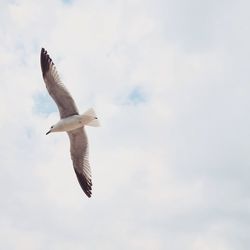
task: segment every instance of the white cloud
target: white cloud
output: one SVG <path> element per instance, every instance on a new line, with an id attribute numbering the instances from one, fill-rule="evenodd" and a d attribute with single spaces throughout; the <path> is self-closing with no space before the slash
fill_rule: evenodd
<path id="1" fill-rule="evenodd" d="M 183 1 L 106 1 L 101 3 L 96 1 L 51 1 L 35 2 L 27 0 L 1 2 L 1 20 L 0 63 L 1 70 L 0 115 L 1 140 L 0 149 L 0 194 L 2 198 L 0 235 L 4 236 L 1 244 L 4 249 L 98 249 L 214 249 L 218 250 L 249 249 L 250 243 L 248 238 L 249 182 L 249 133 L 250 121 L 248 117 L 249 97 L 248 77 L 249 37 L 247 30 L 249 4 L 243 1 L 227 4 L 222 1 L 209 3 L 192 1 L 188 4 Z M 53 59 L 63 80 L 75 99 L 82 113 L 90 106 L 95 106 L 102 124 L 101 128 L 87 128 L 90 144 L 90 159 L 93 175 L 93 196 L 90 200 L 85 197 L 78 184 L 72 168 L 69 152 L 69 142 L 66 134 L 55 134 L 45 137 L 45 132 L 59 118 L 46 97 L 47 93 L 41 76 L 39 57 L 41 47 L 45 47 Z"/>

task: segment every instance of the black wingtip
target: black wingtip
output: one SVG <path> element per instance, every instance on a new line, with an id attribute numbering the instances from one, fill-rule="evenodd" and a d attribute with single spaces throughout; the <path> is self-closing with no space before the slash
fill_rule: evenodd
<path id="1" fill-rule="evenodd" d="M 82 189 L 87 196 L 88 197 L 90 198 L 92 194 L 92 182 L 91 180 L 87 180 L 83 175 L 79 173 L 75 170 L 76 175 L 79 183 Z"/>
<path id="2" fill-rule="evenodd" d="M 46 72 L 49 70 L 51 63 L 53 66 L 53 62 L 52 60 L 45 49 L 43 47 L 41 50 L 40 59 L 41 67 L 43 76 L 45 76 Z"/>

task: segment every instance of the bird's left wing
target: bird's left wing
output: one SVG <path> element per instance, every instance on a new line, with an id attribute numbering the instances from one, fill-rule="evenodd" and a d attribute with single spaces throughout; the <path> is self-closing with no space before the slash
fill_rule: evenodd
<path id="1" fill-rule="evenodd" d="M 91 197 L 92 191 L 92 187 L 91 172 L 88 157 L 88 142 L 86 134 L 84 129 L 83 127 L 70 131 L 67 132 L 69 136 L 70 141 L 70 145 L 71 159 L 72 159 L 75 172 L 80 185 L 83 190 L 88 197 Z"/>
<path id="2" fill-rule="evenodd" d="M 52 60 L 45 49 L 43 47 L 41 50 L 41 54 L 40 59 L 43 78 L 46 85 L 46 87 L 50 95 L 56 103 L 58 107 L 60 114 L 60 118 L 65 118 L 72 115 L 78 114 L 78 110 L 74 101 L 72 97 L 66 88 L 61 81 L 56 69 L 56 68 Z"/>

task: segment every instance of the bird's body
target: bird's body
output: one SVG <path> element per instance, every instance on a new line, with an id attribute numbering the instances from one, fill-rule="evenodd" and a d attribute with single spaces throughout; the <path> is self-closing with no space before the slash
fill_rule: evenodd
<path id="1" fill-rule="evenodd" d="M 99 126 L 99 122 L 93 109 L 90 109 L 81 115 L 80 115 L 73 99 L 70 94 L 61 81 L 54 65 L 46 50 L 42 48 L 41 53 L 41 67 L 44 81 L 47 89 L 49 93 L 56 103 L 58 107 L 61 119 L 54 125 L 50 129 L 46 134 L 53 132 L 67 132 L 70 140 L 70 149 L 71 157 L 76 175 L 80 185 L 87 196 L 91 198 L 92 191 L 92 187 L 91 172 L 89 163 L 88 158 L 88 142 L 84 127 L 85 125 L 92 126 Z"/>
<path id="2" fill-rule="evenodd" d="M 84 126 L 86 125 L 89 126 L 99 126 L 99 122 L 98 122 L 93 109 L 89 109 L 88 111 L 81 115 L 74 115 L 64 118 L 60 119 L 55 125 L 53 125 L 48 133 L 53 132 L 66 132 L 71 131 Z"/>
<path id="3" fill-rule="evenodd" d="M 80 115 L 75 115 L 59 120 L 55 125 L 54 124 L 50 131 L 53 129 L 53 132 L 66 132 L 82 127 L 86 124 L 83 124 L 83 123 Z"/>

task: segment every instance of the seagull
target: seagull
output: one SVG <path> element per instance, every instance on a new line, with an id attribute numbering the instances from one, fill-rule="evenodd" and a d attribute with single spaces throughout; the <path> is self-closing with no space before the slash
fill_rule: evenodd
<path id="1" fill-rule="evenodd" d="M 50 95 L 53 99 L 57 105 L 60 115 L 60 119 L 55 125 L 51 126 L 49 131 L 46 134 L 46 135 L 53 132 L 67 132 L 70 142 L 70 151 L 74 169 L 79 183 L 82 189 L 86 195 L 90 198 L 92 194 L 92 186 L 91 171 L 89 162 L 88 157 L 88 141 L 87 136 L 84 129 L 85 125 L 92 126 L 99 126 L 99 121 L 96 116 L 95 112 L 93 108 L 91 108 L 81 115 L 79 113 L 73 98 L 69 92 L 61 81 L 54 64 L 52 60 L 45 49 L 42 47 L 41 52 L 40 59 L 42 74 L 46 87 Z"/>

